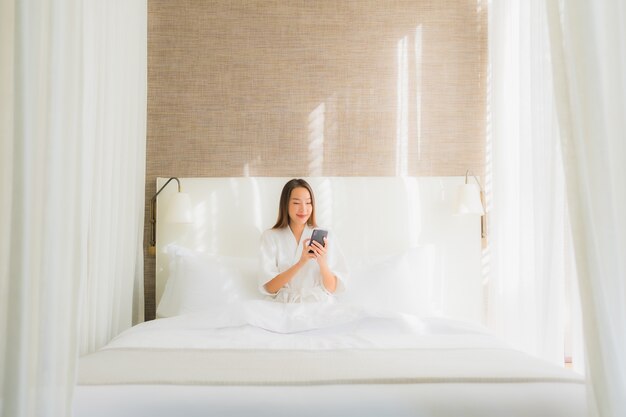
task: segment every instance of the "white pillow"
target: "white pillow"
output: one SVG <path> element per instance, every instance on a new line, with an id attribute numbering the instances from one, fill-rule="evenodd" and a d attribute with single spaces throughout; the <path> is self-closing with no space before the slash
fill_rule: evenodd
<path id="1" fill-rule="evenodd" d="M 256 287 L 256 270 L 259 264 L 255 258 L 245 258 L 229 257 L 205 254 L 171 244 L 166 250 L 169 257 L 169 276 L 163 293 L 157 309 L 157 317 L 169 317 L 187 313 L 202 311 L 208 311 L 219 313 L 234 303 L 241 300 L 261 298 Z"/>
<path id="2" fill-rule="evenodd" d="M 339 297 L 342 301 L 383 310 L 399 312 L 416 315 L 433 314 L 436 307 L 436 291 L 432 291 L 442 282 L 437 280 L 440 276 L 436 268 L 436 252 L 434 246 L 422 246 L 409 249 L 401 253 L 378 259 L 363 259 L 351 263 L 351 279 L 344 294 Z"/>

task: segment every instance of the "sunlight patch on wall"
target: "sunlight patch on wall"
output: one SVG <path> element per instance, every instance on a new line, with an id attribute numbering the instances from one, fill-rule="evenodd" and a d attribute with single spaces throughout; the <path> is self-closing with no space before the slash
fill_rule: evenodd
<path id="1" fill-rule="evenodd" d="M 416 131 L 417 153 L 417 157 L 418 161 L 422 159 L 421 147 L 422 143 L 422 106 L 421 108 L 422 100 L 422 42 L 423 36 L 422 29 L 422 25 L 416 26 L 415 37 L 415 91 L 416 95 L 415 99 L 416 109 Z"/>
<path id="2" fill-rule="evenodd" d="M 310 176 L 323 176 L 324 149 L 324 137 L 325 115 L 325 103 L 322 102 L 309 114 L 308 119 L 308 172 Z"/>
<path id="3" fill-rule="evenodd" d="M 397 44 L 397 104 L 396 127 L 396 176 L 404 176 L 408 175 L 408 76 L 408 37 L 404 36 Z"/>

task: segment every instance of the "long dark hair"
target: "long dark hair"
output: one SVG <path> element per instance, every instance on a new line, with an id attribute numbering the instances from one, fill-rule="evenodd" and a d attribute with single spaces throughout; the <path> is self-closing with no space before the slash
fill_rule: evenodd
<path id="1" fill-rule="evenodd" d="M 311 215 L 307 221 L 307 225 L 313 227 L 317 226 L 315 218 L 315 202 L 313 190 L 309 184 L 304 179 L 292 179 L 285 184 L 282 190 L 279 205 L 279 209 L 277 221 L 275 225 L 271 228 L 274 229 L 283 228 L 289 226 L 289 204 L 291 193 L 295 188 L 306 188 L 310 194 L 312 207 Z"/>

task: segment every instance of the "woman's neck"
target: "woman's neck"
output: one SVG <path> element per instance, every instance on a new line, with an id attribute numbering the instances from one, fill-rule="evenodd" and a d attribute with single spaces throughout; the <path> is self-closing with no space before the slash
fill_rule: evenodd
<path id="1" fill-rule="evenodd" d="M 297 243 L 299 243 L 302 236 L 302 234 L 305 228 L 305 227 L 304 223 L 303 225 L 293 224 L 290 222 L 289 226 L 295 239 Z"/>

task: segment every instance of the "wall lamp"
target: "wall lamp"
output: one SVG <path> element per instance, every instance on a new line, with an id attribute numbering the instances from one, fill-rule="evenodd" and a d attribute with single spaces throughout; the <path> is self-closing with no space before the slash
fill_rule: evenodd
<path id="1" fill-rule="evenodd" d="M 190 198 L 188 194 L 181 192 L 181 187 L 180 180 L 175 177 L 170 177 L 164 185 L 160 187 L 156 194 L 150 199 L 150 211 L 151 233 L 150 241 L 148 249 L 148 253 L 152 256 L 156 256 L 156 201 L 157 197 L 166 186 L 173 180 L 177 181 L 178 187 L 178 192 L 171 198 L 165 220 L 174 223 L 193 223 L 192 208 Z"/>
<path id="2" fill-rule="evenodd" d="M 458 203 L 457 214 L 472 214 L 481 216 L 481 238 L 485 239 L 487 235 L 486 224 L 486 215 L 484 205 L 484 190 L 478 178 L 468 169 L 465 175 L 465 183 L 459 187 L 458 198 Z M 474 179 L 477 184 L 469 183 L 468 181 L 470 174 Z"/>

